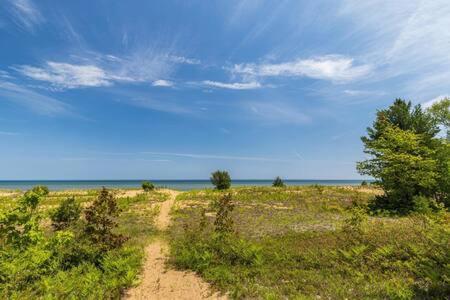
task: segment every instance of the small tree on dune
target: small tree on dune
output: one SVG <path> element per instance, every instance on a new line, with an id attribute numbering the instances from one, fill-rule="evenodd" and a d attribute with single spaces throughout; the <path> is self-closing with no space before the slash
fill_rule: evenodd
<path id="1" fill-rule="evenodd" d="M 142 187 L 145 192 L 148 192 L 154 190 L 155 188 L 154 184 L 148 181 L 145 181 L 142 183 Z"/>
<path id="2" fill-rule="evenodd" d="M 285 187 L 285 185 L 281 178 L 278 175 L 273 182 L 272 185 L 274 187 Z"/>
<path id="3" fill-rule="evenodd" d="M 227 171 L 223 171 L 217 170 L 216 172 L 212 173 L 210 179 L 212 184 L 219 190 L 224 190 L 230 188 L 231 184 L 231 179 L 229 174 Z"/>
<path id="4" fill-rule="evenodd" d="M 123 236 L 112 232 L 118 226 L 117 221 L 120 211 L 115 198 L 113 194 L 104 188 L 100 191 L 98 198 L 94 201 L 90 207 L 86 208 L 85 213 L 86 224 L 85 227 L 85 232 L 90 239 L 104 249 L 108 250 L 119 246 L 127 239 Z"/>

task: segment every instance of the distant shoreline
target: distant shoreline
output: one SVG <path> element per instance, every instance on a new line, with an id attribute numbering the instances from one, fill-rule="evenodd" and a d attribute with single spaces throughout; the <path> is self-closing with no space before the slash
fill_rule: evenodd
<path id="1" fill-rule="evenodd" d="M 48 186 L 50 190 L 95 189 L 103 187 L 112 188 L 140 188 L 142 183 L 145 179 L 140 180 L 0 180 L 0 189 L 17 190 L 26 190 L 37 185 L 44 185 Z M 213 187 L 208 179 L 186 180 L 178 179 L 176 180 L 151 180 L 156 186 L 179 190 L 188 190 L 208 188 Z M 362 181 L 371 182 L 372 180 L 353 179 L 343 180 L 325 180 L 303 179 L 299 180 L 295 179 L 288 179 L 284 181 L 286 185 L 311 185 L 315 184 L 324 185 L 360 185 Z M 271 186 L 273 179 L 242 179 L 240 180 L 232 180 L 232 186 Z"/>

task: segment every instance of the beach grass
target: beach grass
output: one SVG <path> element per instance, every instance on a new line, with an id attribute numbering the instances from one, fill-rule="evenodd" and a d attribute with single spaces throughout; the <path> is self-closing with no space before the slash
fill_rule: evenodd
<path id="1" fill-rule="evenodd" d="M 405 217 L 382 217 L 368 216 L 362 208 L 380 191 L 376 188 L 308 186 L 281 188 L 260 187 L 231 189 L 227 192 L 207 190 L 183 193 L 177 199 L 177 208 L 173 213 L 174 221 L 170 231 L 171 241 L 171 262 L 176 267 L 195 271 L 208 281 L 233 298 L 294 299 L 381 299 L 445 298 L 449 292 L 449 214 L 445 213 L 439 217 L 413 215 Z M 217 200 L 226 193 L 231 193 L 234 206 L 231 215 L 234 225 L 234 233 L 224 235 L 218 234 L 214 226 Z"/>

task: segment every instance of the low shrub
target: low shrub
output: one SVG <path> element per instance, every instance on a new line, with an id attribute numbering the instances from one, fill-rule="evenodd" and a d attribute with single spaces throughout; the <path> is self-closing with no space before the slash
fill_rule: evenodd
<path id="1" fill-rule="evenodd" d="M 280 177 L 276 177 L 272 184 L 273 187 L 285 187 L 285 185 L 281 178 Z"/>
<path id="2" fill-rule="evenodd" d="M 221 233 L 230 233 L 234 232 L 233 224 L 233 220 L 231 214 L 234 208 L 234 204 L 232 202 L 232 198 L 231 194 L 224 194 L 214 205 L 217 209 L 216 218 L 214 222 L 215 227 L 215 231 Z"/>
<path id="3" fill-rule="evenodd" d="M 40 185 L 33 187 L 31 190 L 31 191 L 40 195 L 41 196 L 47 196 L 49 193 L 49 188 L 47 186 L 41 185 Z"/>
<path id="4" fill-rule="evenodd" d="M 155 188 L 154 184 L 148 181 L 144 181 L 142 184 L 142 188 L 145 192 L 149 192 L 154 190 Z"/>
<path id="5" fill-rule="evenodd" d="M 107 250 L 114 248 L 120 247 L 126 239 L 124 236 L 114 233 L 113 231 L 117 226 L 117 218 L 120 212 L 117 202 L 113 194 L 104 188 L 100 192 L 98 198 L 94 201 L 90 207 L 86 208 L 85 213 L 85 218 L 86 222 L 84 230 L 86 234 L 94 243 Z"/>
<path id="6" fill-rule="evenodd" d="M 79 220 L 81 212 L 81 207 L 76 201 L 74 197 L 68 197 L 60 203 L 60 205 L 54 210 L 50 212 L 50 218 L 52 222 L 52 227 L 56 230 L 61 230 L 67 228 Z"/>
<path id="7" fill-rule="evenodd" d="M 211 182 L 216 188 L 218 190 L 224 190 L 230 188 L 231 184 L 231 179 L 229 174 L 227 171 L 223 171 L 217 170 L 217 171 L 211 174 L 211 179 L 210 177 Z"/>

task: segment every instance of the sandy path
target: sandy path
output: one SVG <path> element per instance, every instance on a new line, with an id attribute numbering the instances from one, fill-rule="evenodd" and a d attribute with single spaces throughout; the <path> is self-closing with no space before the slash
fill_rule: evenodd
<path id="1" fill-rule="evenodd" d="M 143 268 L 142 279 L 140 284 L 136 287 L 129 290 L 123 298 L 128 299 L 195 299 L 226 299 L 226 297 L 211 293 L 209 285 L 194 273 L 174 270 L 166 267 L 168 245 L 163 239 L 157 239 L 146 248 L 146 261 Z M 170 195 L 169 199 L 161 203 L 160 212 L 156 220 L 156 225 L 158 229 L 162 231 L 166 230 L 170 223 L 170 211 L 175 201 L 176 196 L 179 192 L 168 190 L 164 190 Z"/>

